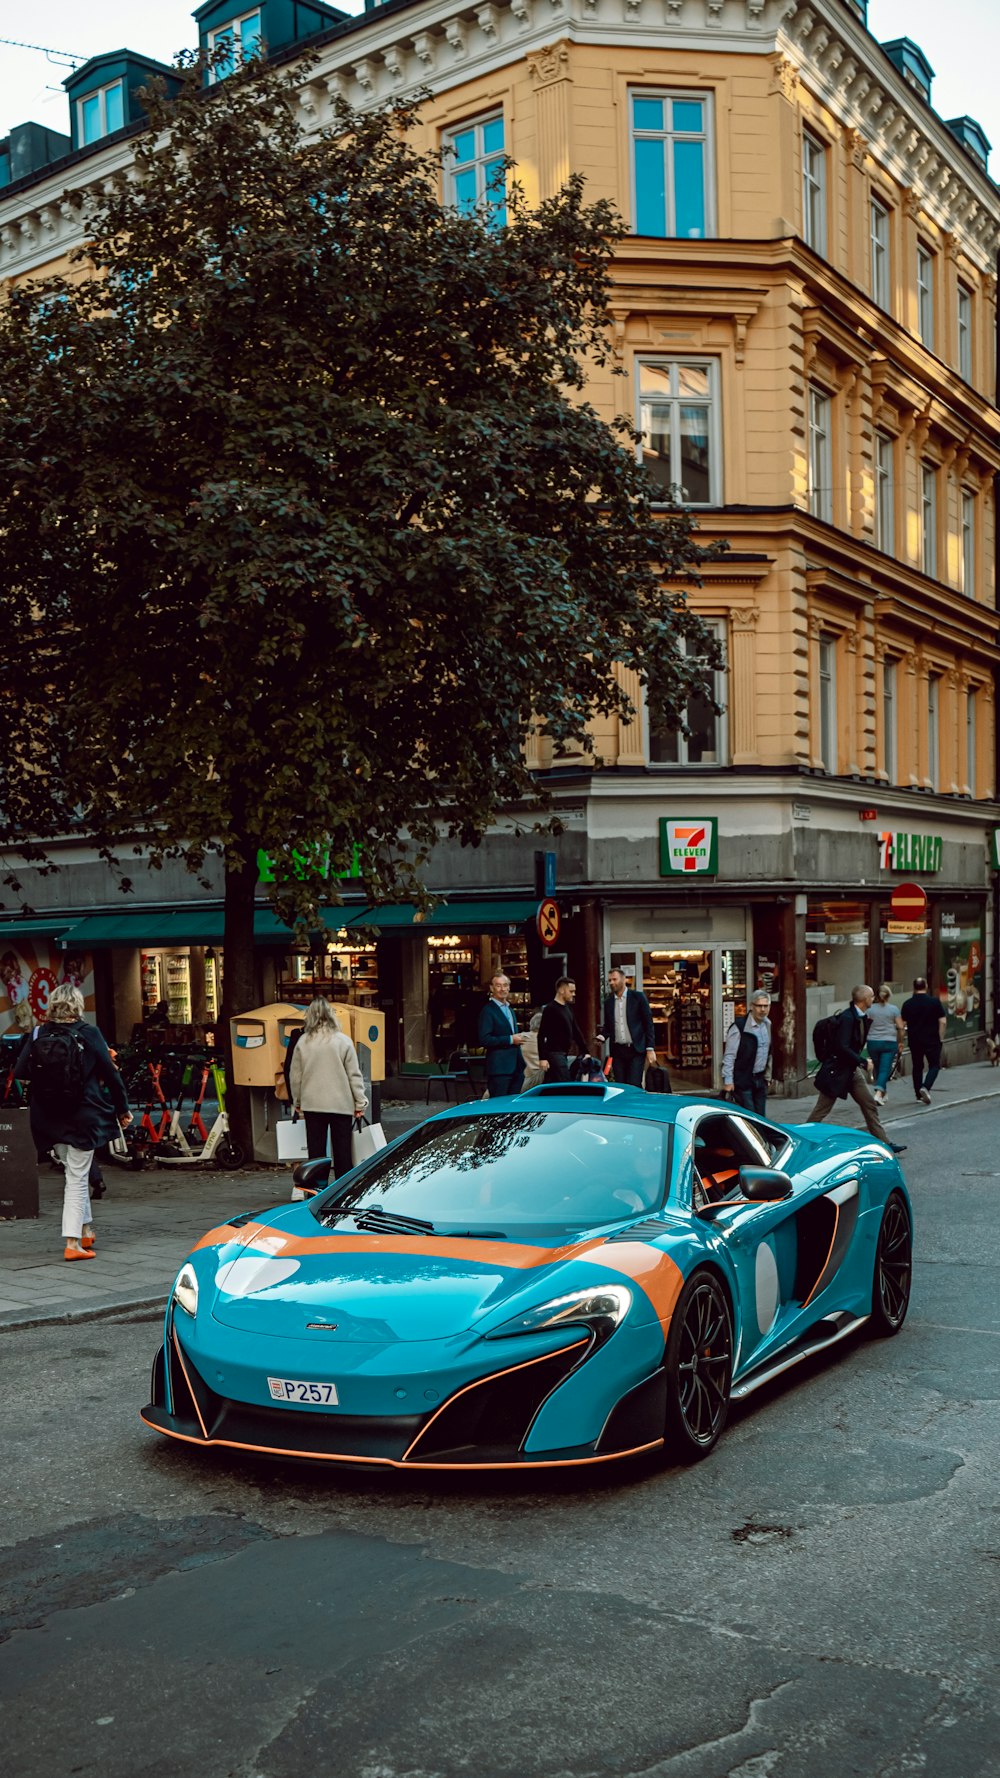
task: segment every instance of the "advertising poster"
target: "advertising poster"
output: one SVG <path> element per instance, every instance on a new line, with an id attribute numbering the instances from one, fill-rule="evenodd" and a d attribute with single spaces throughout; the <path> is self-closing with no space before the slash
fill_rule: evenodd
<path id="1" fill-rule="evenodd" d="M 984 949 L 981 913 L 976 906 L 959 906 L 941 911 L 935 989 L 940 996 L 947 1020 L 946 1035 L 950 1037 L 981 1029 L 984 992 Z"/>
<path id="2" fill-rule="evenodd" d="M 50 992 L 59 982 L 69 981 L 84 994 L 85 1016 L 93 1021 L 95 1014 L 93 962 L 90 954 L 62 953 L 51 938 L 27 936 L 0 940 L 0 1036 L 26 1033 L 46 1018 Z"/>

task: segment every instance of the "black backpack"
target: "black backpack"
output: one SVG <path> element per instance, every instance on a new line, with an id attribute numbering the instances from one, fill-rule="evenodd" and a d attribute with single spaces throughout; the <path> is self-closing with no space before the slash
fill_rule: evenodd
<path id="1" fill-rule="evenodd" d="M 838 1046 L 838 1029 L 840 1014 L 833 1014 L 819 1020 L 814 1026 L 812 1036 L 813 1049 L 816 1059 L 822 1064 L 834 1056 Z"/>
<path id="2" fill-rule="evenodd" d="M 83 1101 L 85 1084 L 84 1067 L 84 1047 L 74 1026 L 48 1023 L 38 1029 L 31 1046 L 29 1076 L 33 1098 L 41 1108 L 69 1114 L 78 1109 Z"/>

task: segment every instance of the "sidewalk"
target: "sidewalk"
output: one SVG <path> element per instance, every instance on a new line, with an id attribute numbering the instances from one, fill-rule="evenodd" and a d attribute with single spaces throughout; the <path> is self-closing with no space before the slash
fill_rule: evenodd
<path id="1" fill-rule="evenodd" d="M 171 1282 L 188 1251 L 205 1232 L 235 1214 L 266 1208 L 290 1197 L 290 1170 L 283 1166 L 247 1168 L 238 1173 L 154 1168 L 140 1174 L 108 1165 L 105 1171 L 108 1194 L 94 1206 L 98 1258 L 70 1265 L 63 1260 L 61 1234 L 62 1174 L 53 1167 L 43 1167 L 40 1177 L 40 1215 L 38 1220 L 0 1223 L 0 1329 L 69 1318 L 100 1316 L 131 1308 L 160 1308 Z M 916 1103 L 909 1078 L 894 1083 L 882 1115 L 886 1124 L 901 1124 L 900 1137 L 908 1141 L 905 1126 L 933 1116 L 936 1110 L 988 1098 L 1000 1098 L 1000 1071 L 979 1062 L 943 1071 L 934 1089 L 931 1108 Z M 383 1107 L 383 1125 L 390 1140 L 441 1107 L 395 1102 Z M 769 1110 L 775 1122 L 789 1124 L 806 1121 L 813 1102 L 812 1095 L 796 1100 L 771 1099 Z M 829 1121 L 843 1126 L 863 1128 L 860 1114 L 852 1101 L 842 1102 Z"/>

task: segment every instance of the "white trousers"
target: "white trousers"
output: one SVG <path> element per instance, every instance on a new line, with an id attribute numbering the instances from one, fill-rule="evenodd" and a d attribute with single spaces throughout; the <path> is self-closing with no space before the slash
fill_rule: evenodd
<path id="1" fill-rule="evenodd" d="M 92 1223 L 92 1210 L 89 1189 L 89 1177 L 95 1150 L 84 1150 L 61 1143 L 53 1144 L 53 1151 L 57 1159 L 64 1166 L 65 1179 L 62 1224 L 62 1237 L 70 1239 L 80 1240 L 84 1224 Z"/>

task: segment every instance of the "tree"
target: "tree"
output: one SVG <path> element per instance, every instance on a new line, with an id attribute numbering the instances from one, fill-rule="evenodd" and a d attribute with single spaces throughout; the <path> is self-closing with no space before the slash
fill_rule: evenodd
<path id="1" fill-rule="evenodd" d="M 594 714 L 630 711 L 610 664 L 635 668 L 663 717 L 677 727 L 716 647 L 684 601 L 702 555 L 685 512 L 654 513 L 628 424 L 609 429 L 583 397 L 588 365 L 607 362 L 605 314 L 617 220 L 608 203 L 585 204 L 581 179 L 531 211 L 509 175 L 505 227 L 494 212 L 460 215 L 439 203 L 440 161 L 415 147 L 415 107 L 339 116 L 330 131 L 303 134 L 295 97 L 304 73 L 251 64 L 206 91 L 196 63 L 173 101 L 153 87 L 130 174 L 99 200 L 71 274 L 17 286 L 0 309 L 0 632 L 7 636 L 17 697 L 7 706 L 7 763 L 0 845 L 37 860 L 57 833 L 86 832 L 118 870 L 131 849 L 154 868 L 173 855 L 197 872 L 213 849 L 225 858 L 226 1014 L 253 1001 L 252 938 L 258 850 L 274 859 L 278 906 L 309 921 L 360 843 L 368 895 L 418 894 L 429 846 L 443 834 L 475 844 L 501 805 L 544 809 L 544 790 L 525 768 L 523 743 L 535 723 L 562 748 L 584 742 Z"/>

